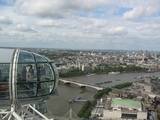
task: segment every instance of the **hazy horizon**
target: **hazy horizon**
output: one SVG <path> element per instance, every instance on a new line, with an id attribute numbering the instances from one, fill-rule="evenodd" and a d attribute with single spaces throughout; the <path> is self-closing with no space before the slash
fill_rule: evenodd
<path id="1" fill-rule="evenodd" d="M 76 48 L 60 48 L 46 47 L 22 47 L 18 46 L 16 47 L 12 46 L 14 47 L 10 46 L 12 47 L 3 46 L 5 47 L 0 46 L 0 48 L 5 49 L 46 49 L 61 50 L 66 50 L 70 51 L 68 50 L 79 51 L 142 51 L 146 52 L 144 51 L 155 52 L 160 52 L 160 50 L 153 50 L 139 49 L 93 49 L 95 48 L 91 49 L 87 49 L 83 48 L 82 49 L 78 48 L 80 49 Z"/>

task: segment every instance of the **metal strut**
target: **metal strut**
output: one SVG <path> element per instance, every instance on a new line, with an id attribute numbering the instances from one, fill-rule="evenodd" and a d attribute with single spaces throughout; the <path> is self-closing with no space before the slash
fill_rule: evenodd
<path id="1" fill-rule="evenodd" d="M 48 118 L 33 107 L 32 105 L 28 104 L 23 106 L 22 106 L 19 111 L 20 112 L 16 112 L 14 108 L 15 107 L 11 107 L 11 110 L 9 111 L 3 110 L 5 111 L 0 112 L 0 120 L 53 120 L 55 119 L 50 119 Z"/>

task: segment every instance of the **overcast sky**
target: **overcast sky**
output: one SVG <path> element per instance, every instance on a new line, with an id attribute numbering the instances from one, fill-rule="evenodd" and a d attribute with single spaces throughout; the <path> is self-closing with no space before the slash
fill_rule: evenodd
<path id="1" fill-rule="evenodd" d="M 160 0 L 0 0 L 0 46 L 25 47 L 40 47 L 47 48 L 45 47 L 56 48 L 85 49 L 127 49 L 131 50 L 135 49 L 142 50 L 140 49 L 155 50 L 160 50 Z"/>

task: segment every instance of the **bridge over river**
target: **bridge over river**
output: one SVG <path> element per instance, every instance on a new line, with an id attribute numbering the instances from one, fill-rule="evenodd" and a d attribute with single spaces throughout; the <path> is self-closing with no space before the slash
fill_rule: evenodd
<path id="1" fill-rule="evenodd" d="M 73 81 L 65 80 L 63 79 L 59 79 L 59 81 L 65 84 L 71 84 L 76 85 L 82 88 L 82 87 L 86 87 L 94 89 L 98 90 L 96 91 L 103 90 L 103 88 L 101 87 L 99 87 L 87 84 L 77 82 Z"/>

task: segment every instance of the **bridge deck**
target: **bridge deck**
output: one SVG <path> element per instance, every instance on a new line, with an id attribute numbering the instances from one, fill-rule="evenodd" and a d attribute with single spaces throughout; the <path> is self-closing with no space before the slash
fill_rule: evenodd
<path id="1" fill-rule="evenodd" d="M 62 82 L 65 83 L 69 83 L 77 85 L 81 87 L 86 86 L 84 87 L 88 87 L 98 90 L 103 90 L 103 88 L 91 85 L 77 82 L 66 80 L 62 79 L 58 79 Z"/>

